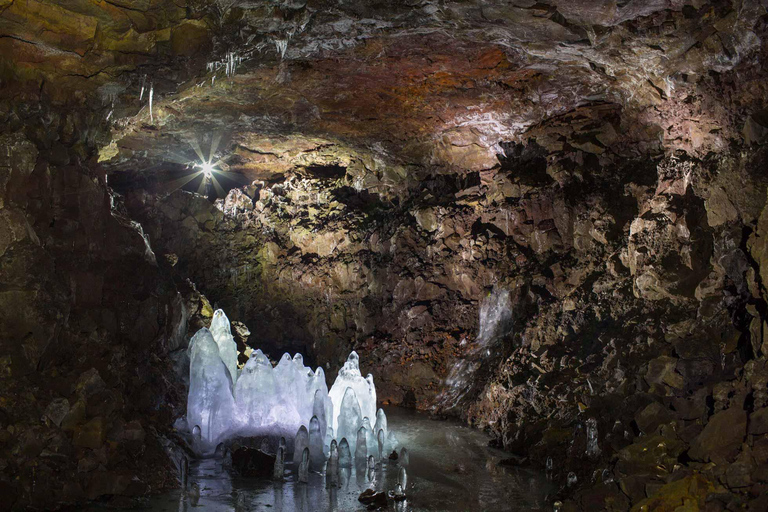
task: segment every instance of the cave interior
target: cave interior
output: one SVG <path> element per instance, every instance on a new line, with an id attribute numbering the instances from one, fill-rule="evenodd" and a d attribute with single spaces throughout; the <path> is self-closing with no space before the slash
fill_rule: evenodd
<path id="1" fill-rule="evenodd" d="M 324 369 L 329 389 L 351 351 L 357 352 L 362 375 L 374 374 L 378 405 L 418 411 L 432 422 L 461 422 L 507 456 L 503 463 L 543 475 L 551 488 L 530 510 L 583 511 L 768 510 L 768 66 L 768 0 L 0 0 L 0 496 L 0 510 L 52 510 L 97 504 L 130 508 L 182 484 L 172 452 L 184 444 L 177 420 L 188 413 L 190 338 L 226 311 L 241 368 L 257 350 L 275 365 L 285 353 L 301 353 L 308 367 Z"/>

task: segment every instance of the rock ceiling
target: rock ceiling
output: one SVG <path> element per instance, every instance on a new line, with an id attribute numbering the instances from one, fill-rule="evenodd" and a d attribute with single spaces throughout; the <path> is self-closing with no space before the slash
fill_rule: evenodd
<path id="1" fill-rule="evenodd" d="M 632 131 L 642 139 L 665 137 L 663 119 L 673 105 L 695 93 L 716 104 L 718 90 L 710 76 L 733 68 L 761 44 L 758 35 L 766 7 L 753 0 L 739 2 L 570 0 L 486 2 L 341 2 L 337 1 L 176 3 L 165 0 L 123 2 L 0 0 L 0 53 L 14 56 L 2 64 L 2 81 L 20 100 L 41 97 L 64 104 L 86 104 L 114 133 L 100 156 L 111 171 L 146 170 L 195 160 L 194 144 L 209 152 L 212 134 L 221 139 L 217 154 L 225 159 L 221 166 L 257 178 L 312 163 L 374 167 L 413 166 L 459 171 L 488 169 L 498 164 L 499 143 L 520 138 L 537 123 L 589 105 L 616 104 L 624 112 L 613 130 L 623 134 Z M 708 149 L 718 146 L 710 134 L 726 129 L 721 119 L 713 119 L 703 133 L 674 134 L 679 144 Z M 606 145 L 597 137 L 589 142 L 597 153 Z M 229 57 L 237 64 L 234 73 L 226 74 Z M 154 107 L 148 108 L 151 87 Z"/>

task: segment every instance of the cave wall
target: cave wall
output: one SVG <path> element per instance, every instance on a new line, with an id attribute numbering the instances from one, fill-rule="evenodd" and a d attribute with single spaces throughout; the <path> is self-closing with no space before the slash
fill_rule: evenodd
<path id="1" fill-rule="evenodd" d="M 0 387 L 0 485 L 3 497 L 2 509 L 45 509 L 107 497 L 127 505 L 135 497 L 176 485 L 176 471 L 162 447 L 154 427 L 172 422 L 184 397 L 169 375 L 172 368 L 166 355 L 185 341 L 186 323 L 181 297 L 172 281 L 161 275 L 139 226 L 121 211 L 96 160 L 96 143 L 76 128 L 99 125 L 89 114 L 50 109 L 40 106 L 27 110 L 14 107 L 3 109 L 0 137 L 0 310 L 0 343 L 2 383 Z"/>
<path id="2" fill-rule="evenodd" d="M 714 491 L 722 493 L 717 506 L 751 503 L 760 507 L 767 459 L 762 421 L 766 408 L 765 288 L 761 277 L 766 198 L 766 138 L 749 113 L 762 102 L 756 76 L 736 72 L 715 84 L 701 83 L 685 92 L 687 103 L 665 103 L 643 113 L 604 103 L 577 108 L 534 125 L 516 140 L 502 143 L 494 167 L 475 173 L 456 173 L 444 168 L 385 170 L 346 148 L 312 150 L 286 165 L 279 179 L 233 190 L 215 204 L 189 192 L 154 194 L 142 189 L 126 190 L 126 207 L 142 223 L 170 272 L 194 281 L 213 301 L 249 326 L 253 346 L 268 346 L 276 359 L 282 350 L 304 350 L 319 364 L 337 367 L 351 348 L 359 351 L 364 368 L 373 369 L 382 400 L 460 415 L 494 435 L 497 444 L 544 467 L 548 458 L 557 462 L 549 474 L 563 485 L 572 471 L 580 483 L 579 492 L 563 487 L 569 508 L 624 510 L 631 506 L 670 506 L 682 494 L 698 504 Z M 441 384 L 456 361 L 472 355 L 478 330 L 477 313 L 480 302 L 494 285 L 513 290 L 514 323 L 512 332 L 475 374 L 472 388 L 458 409 L 442 409 Z M 680 135 L 680 118 L 707 109 L 711 89 L 728 82 L 730 109 L 718 109 Z M 598 431 L 597 451 L 587 452 L 589 428 Z M 317 173 L 318 166 L 334 167 L 330 176 Z"/>

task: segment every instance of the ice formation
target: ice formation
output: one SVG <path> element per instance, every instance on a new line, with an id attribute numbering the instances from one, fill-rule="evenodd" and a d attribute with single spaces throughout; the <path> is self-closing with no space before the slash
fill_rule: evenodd
<path id="1" fill-rule="evenodd" d="M 273 479 L 275 480 L 282 481 L 284 477 L 285 457 L 286 445 L 285 438 L 281 436 L 276 455 L 275 463 L 273 470 Z"/>
<path id="2" fill-rule="evenodd" d="M 193 336 L 187 350 L 190 362 L 190 381 L 186 417 L 178 419 L 176 426 L 179 430 L 191 433 L 191 446 L 198 455 L 211 455 L 219 444 L 237 436 L 262 437 L 271 446 L 278 446 L 274 477 L 281 480 L 286 458 L 293 463 L 296 471 L 302 464 L 305 447 L 312 470 L 322 470 L 328 458 L 334 455 L 337 470 L 340 455 L 344 464 L 350 464 L 353 458 L 363 460 L 397 448 L 397 441 L 388 427 L 385 412 L 376 408 L 376 393 L 372 375 L 363 378 L 359 368 L 359 356 L 351 352 L 329 392 L 323 368 L 312 370 L 304 365 L 303 356 L 285 354 L 275 367 L 259 349 L 252 353 L 242 369 L 238 369 L 238 352 L 227 315 L 221 310 L 216 310 L 209 328 L 202 328 Z"/>
<path id="3" fill-rule="evenodd" d="M 304 447 L 301 453 L 301 460 L 299 464 L 298 473 L 298 481 L 301 482 L 306 483 L 308 482 L 309 464 L 310 464 L 309 459 L 310 459 L 309 452 L 309 448 Z"/>
<path id="4" fill-rule="evenodd" d="M 329 393 L 333 406 L 333 411 L 331 417 L 331 425 L 336 431 L 344 396 L 348 389 L 352 389 L 357 400 L 361 414 L 361 419 L 367 417 L 372 423 L 376 419 L 376 393 L 372 374 L 363 379 L 359 367 L 359 355 L 353 351 L 341 369 Z M 341 434 L 337 432 L 337 440 Z"/>
<path id="5" fill-rule="evenodd" d="M 352 467 L 351 450 L 346 438 L 341 440 L 338 446 L 339 454 L 339 467 Z"/>
<path id="6" fill-rule="evenodd" d="M 330 488 L 339 486 L 339 475 L 340 471 L 339 464 L 339 453 L 336 441 L 332 440 L 330 447 L 330 454 L 326 470 L 326 485 Z"/>
<path id="7" fill-rule="evenodd" d="M 303 424 L 299 429 L 295 438 L 294 446 L 294 450 L 293 463 L 297 466 L 301 463 L 302 459 L 302 454 L 305 448 L 309 449 L 309 435 L 306 428 Z"/>
<path id="8" fill-rule="evenodd" d="M 438 409 L 449 410 L 457 407 L 473 388 L 471 384 L 474 373 L 494 356 L 498 350 L 498 345 L 501 341 L 510 331 L 512 327 L 512 300 L 508 290 L 494 286 L 491 293 L 481 301 L 479 313 L 479 331 L 475 344 L 464 358 L 458 360 L 454 365 L 445 381 L 445 389 L 438 398 Z"/>
<path id="9" fill-rule="evenodd" d="M 355 462 L 365 462 L 367 455 L 367 451 L 366 430 L 364 426 L 358 430 L 356 446 L 355 455 Z"/>
<path id="10" fill-rule="evenodd" d="M 230 327 L 230 323 L 224 312 L 220 309 L 215 311 L 211 325 L 209 329 L 219 348 L 219 355 L 229 371 L 233 383 L 237 382 L 238 358 L 237 346 L 231 333 Z"/>

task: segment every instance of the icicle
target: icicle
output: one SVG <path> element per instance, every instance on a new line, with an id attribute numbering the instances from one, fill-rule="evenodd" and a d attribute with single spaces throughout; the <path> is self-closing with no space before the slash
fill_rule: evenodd
<path id="1" fill-rule="evenodd" d="M 598 439 L 597 420 L 594 418 L 590 418 L 586 420 L 587 429 L 586 427 L 587 439 L 586 455 L 591 458 L 596 458 L 600 456 L 601 451 L 598 445 Z"/>
<path id="2" fill-rule="evenodd" d="M 150 86 L 149 95 L 149 103 L 150 119 L 152 124 L 154 123 L 153 118 L 153 85 L 151 82 Z"/>
<path id="3" fill-rule="evenodd" d="M 280 56 L 280 59 L 283 60 L 286 52 L 287 50 L 288 41 L 286 40 L 274 40 L 277 52 Z"/>

